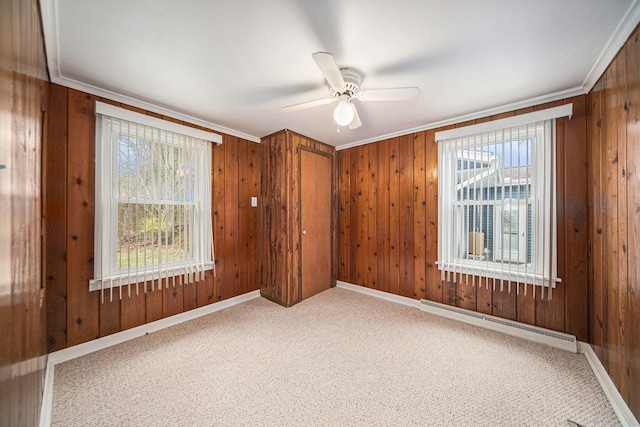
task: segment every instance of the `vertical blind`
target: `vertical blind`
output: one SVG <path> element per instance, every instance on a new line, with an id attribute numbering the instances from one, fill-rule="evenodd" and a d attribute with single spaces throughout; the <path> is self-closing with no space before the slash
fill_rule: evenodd
<path id="1" fill-rule="evenodd" d="M 89 286 L 91 290 L 101 289 L 103 302 L 106 289 L 112 300 L 115 287 L 122 298 L 124 288 L 128 295 L 204 280 L 205 271 L 214 268 L 211 208 L 211 140 L 219 140 L 219 136 L 141 115 L 104 104 L 97 104 L 96 150 L 96 205 L 94 278 Z"/>
<path id="2" fill-rule="evenodd" d="M 556 271 L 556 247 L 555 118 L 572 114 L 570 105 L 467 127 L 437 133 L 439 157 L 439 210 L 438 263 L 442 280 L 475 284 L 477 277 L 486 277 L 486 287 L 491 282 L 494 289 L 511 291 L 513 283 L 519 293 L 521 284 L 532 284 L 534 293 L 538 285 L 551 299 L 552 289 L 559 280 Z"/>

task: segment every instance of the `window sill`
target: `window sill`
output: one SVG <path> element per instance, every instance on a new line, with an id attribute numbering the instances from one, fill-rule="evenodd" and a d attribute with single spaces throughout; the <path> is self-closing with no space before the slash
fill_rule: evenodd
<path id="1" fill-rule="evenodd" d="M 158 279 L 161 275 L 162 279 L 175 277 L 186 274 L 196 274 L 196 266 L 202 264 L 193 264 L 186 270 L 184 265 L 177 265 L 169 268 L 160 275 L 159 270 L 133 272 L 130 274 L 116 274 L 107 278 L 99 279 L 93 279 L 89 281 L 89 291 L 96 291 L 124 286 L 139 283 L 143 283 Z M 213 261 L 204 262 L 204 271 L 213 270 Z"/>
<path id="2" fill-rule="evenodd" d="M 458 263 L 448 263 L 436 262 L 439 270 L 451 273 L 477 276 L 519 283 L 524 283 L 539 286 L 549 287 L 548 281 L 538 272 L 533 271 L 529 265 L 526 269 L 524 263 L 522 265 L 487 261 L 463 259 Z M 554 275 L 551 279 L 551 287 L 555 288 L 557 284 L 563 281 Z"/>

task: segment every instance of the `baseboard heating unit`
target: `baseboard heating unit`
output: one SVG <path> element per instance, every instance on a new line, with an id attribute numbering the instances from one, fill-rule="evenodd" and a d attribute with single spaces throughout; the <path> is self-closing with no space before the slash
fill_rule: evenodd
<path id="1" fill-rule="evenodd" d="M 502 318 L 472 311 L 427 300 L 420 300 L 420 310 L 432 314 L 502 333 L 536 342 L 544 344 L 570 352 L 578 353 L 578 343 L 575 336 Z"/>

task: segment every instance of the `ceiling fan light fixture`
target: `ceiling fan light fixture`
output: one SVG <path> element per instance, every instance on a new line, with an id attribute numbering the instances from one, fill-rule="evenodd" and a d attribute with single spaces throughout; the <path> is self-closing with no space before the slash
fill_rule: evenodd
<path id="1" fill-rule="evenodd" d="M 404 87 L 372 89 L 361 92 L 360 87 L 362 76 L 359 71 L 351 68 L 339 68 L 331 54 L 327 52 L 315 52 L 312 57 L 329 86 L 329 98 L 292 105 L 282 108 L 288 112 L 323 105 L 337 101 L 338 104 L 334 111 L 334 121 L 338 124 L 338 133 L 341 127 L 348 126 L 351 130 L 361 128 L 362 123 L 355 104 L 349 101 L 356 99 L 361 102 L 374 101 L 416 101 L 421 93 L 418 87 Z"/>
<path id="2" fill-rule="evenodd" d="M 340 126 L 347 126 L 353 121 L 355 114 L 353 107 L 353 105 L 348 102 L 348 97 L 344 96 L 340 96 L 340 101 L 335 110 L 334 111 L 334 119 L 336 123 Z"/>

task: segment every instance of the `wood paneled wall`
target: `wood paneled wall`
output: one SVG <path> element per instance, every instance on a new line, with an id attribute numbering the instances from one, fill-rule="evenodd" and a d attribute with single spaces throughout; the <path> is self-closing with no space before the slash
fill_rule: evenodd
<path id="1" fill-rule="evenodd" d="M 257 228 L 257 209 L 250 207 L 250 198 L 258 194 L 258 144 L 223 134 L 223 144 L 213 149 L 212 170 L 213 187 L 212 202 L 216 272 L 216 278 L 208 271 L 205 280 L 194 284 L 165 288 L 146 293 L 124 292 L 121 299 L 119 291 L 105 292 L 103 304 L 100 292 L 89 292 L 88 284 L 93 274 L 95 186 L 94 166 L 95 144 L 95 101 L 99 100 L 143 113 L 173 121 L 181 122 L 57 85 L 51 85 L 45 183 L 48 194 L 45 207 L 47 252 L 45 263 L 48 326 L 47 331 L 48 351 L 54 351 L 258 289 Z"/>
<path id="2" fill-rule="evenodd" d="M 45 320 L 42 306 L 41 275 L 41 169 L 44 110 L 48 93 L 48 80 L 37 0 L 10 0 L 0 2 L 0 311 L 0 426 L 34 426 L 38 424 L 44 380 L 45 352 Z"/>
<path id="3" fill-rule="evenodd" d="M 556 120 L 557 144 L 558 272 L 563 281 L 555 288 L 551 301 L 529 286 L 525 297 L 524 287 L 505 284 L 502 292 L 498 281 L 468 277 L 468 283 L 444 283 L 436 266 L 437 254 L 438 153 L 434 134 L 439 129 L 420 132 L 338 151 L 339 213 L 339 280 L 417 299 L 423 298 L 576 335 L 581 340 L 588 340 L 587 302 L 587 162 L 586 139 L 586 97 L 582 96 L 457 125 L 462 126 L 542 109 L 571 102 L 574 110 L 572 119 L 564 118 Z"/>
<path id="4" fill-rule="evenodd" d="M 589 239 L 590 339 L 596 353 L 637 419 L 640 419 L 640 124 L 637 119 L 640 112 L 640 31 L 636 29 L 588 96 L 589 116 L 588 123 L 589 159 L 590 163 L 589 176 L 590 195 L 589 202 L 590 235 Z"/>
<path id="5" fill-rule="evenodd" d="M 262 138 L 260 146 L 260 195 L 259 199 L 260 221 L 260 288 L 262 296 L 287 307 L 301 301 L 300 254 L 300 158 L 301 146 L 311 150 L 331 155 L 332 170 L 335 170 L 335 148 L 300 135 L 289 130 L 284 130 Z M 335 285 L 337 262 L 336 220 L 332 219 L 333 262 L 332 284 Z M 332 207 L 332 218 L 336 218 L 337 189 L 335 173 L 331 182 L 326 182 L 333 188 Z"/>

